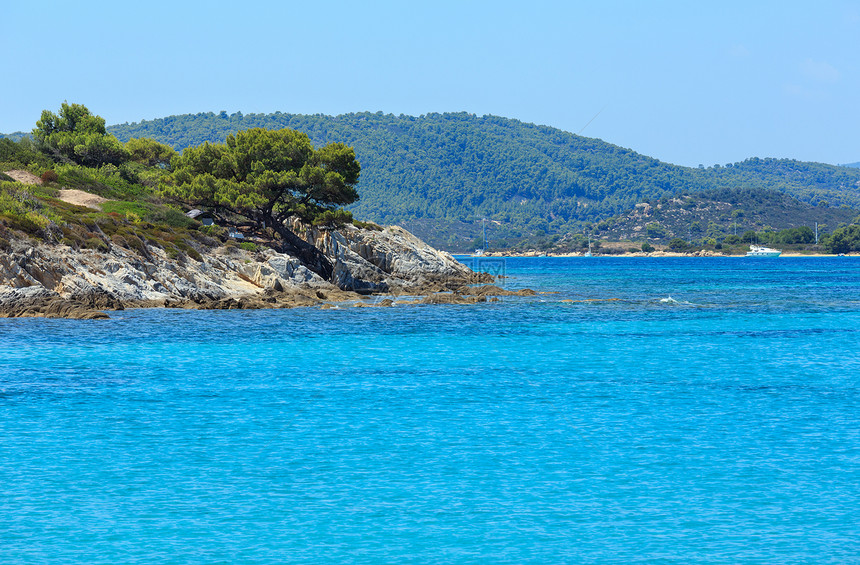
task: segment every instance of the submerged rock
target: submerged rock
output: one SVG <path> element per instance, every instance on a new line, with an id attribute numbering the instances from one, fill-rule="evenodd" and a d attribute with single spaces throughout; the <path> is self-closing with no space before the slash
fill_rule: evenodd
<path id="1" fill-rule="evenodd" d="M 516 291 L 504 289 L 495 285 L 484 285 L 480 286 L 464 287 L 458 290 L 459 293 L 468 295 L 483 296 L 534 296 L 537 294 L 534 290 L 526 289 L 516 290 Z"/>
<path id="2" fill-rule="evenodd" d="M 477 296 L 473 295 L 469 296 L 456 293 L 436 293 L 425 297 L 421 300 L 421 304 L 473 304 L 487 301 L 486 296 Z"/>

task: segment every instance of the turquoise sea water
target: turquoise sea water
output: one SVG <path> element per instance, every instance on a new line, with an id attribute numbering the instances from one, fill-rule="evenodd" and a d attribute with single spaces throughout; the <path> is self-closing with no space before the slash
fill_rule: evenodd
<path id="1" fill-rule="evenodd" d="M 329 310 L 229 311 L 133 310 L 111 313 L 111 321 L 0 320 L 0 563 L 860 563 L 860 260 L 852 258 L 706 259 L 486 259 L 479 267 L 506 273 L 506 286 L 558 292 L 482 305 Z"/>

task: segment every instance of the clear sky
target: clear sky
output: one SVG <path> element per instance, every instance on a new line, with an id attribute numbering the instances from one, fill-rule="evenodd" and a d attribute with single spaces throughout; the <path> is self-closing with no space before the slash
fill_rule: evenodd
<path id="1" fill-rule="evenodd" d="M 132 2 L 32 2 L 6 2 L 0 20 L 0 132 L 31 131 L 43 108 L 56 111 L 64 100 L 85 104 L 111 124 L 208 111 L 274 112 L 335 114 L 364 111 L 419 115 L 430 112 L 461 111 L 515 118 L 602 139 L 672 163 L 691 166 L 740 161 L 750 156 L 783 157 L 837 164 L 860 161 L 860 0 L 824 1 L 540 1 L 352 1 Z"/>

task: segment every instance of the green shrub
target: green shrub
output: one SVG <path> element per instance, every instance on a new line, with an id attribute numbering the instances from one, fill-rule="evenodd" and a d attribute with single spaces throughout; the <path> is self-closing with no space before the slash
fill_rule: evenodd
<path id="1" fill-rule="evenodd" d="M 136 173 L 137 183 L 151 189 L 156 189 L 159 185 L 166 171 L 159 169 L 149 169 L 141 167 Z"/>
<path id="2" fill-rule="evenodd" d="M 844 253 L 848 253 L 860 251 L 860 225 L 855 225 L 842 226 L 838 227 L 832 234 L 824 239 L 822 243 L 826 251 L 833 254 Z"/>
<path id="3" fill-rule="evenodd" d="M 145 245 L 144 241 L 140 237 L 134 234 L 122 236 L 126 243 L 125 248 L 134 251 L 139 255 L 145 257 L 148 255 Z"/>
<path id="4" fill-rule="evenodd" d="M 53 231 L 52 224 L 60 223 L 61 219 L 54 210 L 47 207 L 27 189 L 23 188 L 19 185 L 3 182 L 0 186 L 0 219 L 9 227 L 40 238 L 50 237 L 49 232 Z"/>
<path id="5" fill-rule="evenodd" d="M 139 184 L 139 174 L 138 167 L 135 167 L 128 163 L 121 163 L 117 169 L 117 173 L 121 179 L 127 182 L 134 184 Z"/>
<path id="6" fill-rule="evenodd" d="M 181 228 L 190 229 L 199 225 L 199 222 L 187 217 L 183 213 L 171 208 L 164 206 L 152 206 L 151 211 L 145 218 L 152 223 L 166 225 L 173 228 Z"/>
<path id="7" fill-rule="evenodd" d="M 33 131 L 34 136 L 42 146 L 82 165 L 89 166 L 97 166 L 109 163 L 118 164 L 130 158 L 130 153 L 116 137 L 106 132 L 104 119 L 91 113 L 85 106 L 78 104 L 69 104 L 64 102 L 58 114 L 44 110 Z"/>
<path id="8" fill-rule="evenodd" d="M 61 228 L 62 236 L 61 243 L 77 249 L 85 244 L 84 243 L 88 237 L 87 232 L 80 226 L 65 225 Z"/>
<path id="9" fill-rule="evenodd" d="M 226 228 L 214 224 L 207 226 L 202 226 L 198 228 L 199 231 L 208 236 L 222 239 L 226 238 L 228 234 L 228 230 Z"/>
<path id="10" fill-rule="evenodd" d="M 193 259 L 199 262 L 203 262 L 203 258 L 201 254 L 195 249 L 189 246 L 185 251 L 186 254 Z"/>
<path id="11" fill-rule="evenodd" d="M 45 216 L 34 210 L 26 212 L 25 218 L 34 224 L 38 226 L 38 229 L 42 230 L 48 227 L 51 222 L 51 220 Z"/>
<path id="12" fill-rule="evenodd" d="M 205 234 L 198 230 L 192 230 L 187 233 L 194 239 L 194 240 L 208 247 L 217 247 L 220 243 L 219 241 Z"/>
<path id="13" fill-rule="evenodd" d="M 154 225 L 180 229 L 187 229 L 196 227 L 199 223 L 187 217 L 179 211 L 165 206 L 137 201 L 108 201 L 101 205 L 103 211 L 112 217 L 123 218 L 132 223 L 146 222 Z"/>
<path id="14" fill-rule="evenodd" d="M 129 152 L 132 161 L 150 166 L 166 168 L 170 163 L 171 159 L 178 155 L 176 151 L 171 147 L 156 141 L 150 138 L 131 138 L 126 144 L 126 148 Z"/>
<path id="15" fill-rule="evenodd" d="M 335 210 L 325 210 L 315 216 L 312 222 L 314 226 L 325 228 L 336 228 L 353 222 L 353 218 L 351 212 L 341 209 L 337 209 Z"/>
<path id="16" fill-rule="evenodd" d="M 11 229 L 18 230 L 30 235 L 37 235 L 41 227 L 25 216 L 8 212 L 6 213 L 0 213 L 0 221 Z"/>
<path id="17" fill-rule="evenodd" d="M 243 242 L 238 246 L 242 249 L 248 251 L 256 252 L 258 250 L 258 246 L 255 243 L 251 242 Z"/>
<path id="18" fill-rule="evenodd" d="M 68 188 L 74 188 L 97 194 L 108 199 L 125 200 L 140 200 L 152 197 L 151 191 L 147 188 L 124 179 L 120 168 L 110 163 L 99 168 L 90 168 L 72 164 L 57 164 L 55 169 L 59 177 L 59 183 Z"/>
<path id="19" fill-rule="evenodd" d="M 741 242 L 746 243 L 753 243 L 757 240 L 757 236 L 756 232 L 752 230 L 747 230 L 749 231 L 744 232 L 741 238 Z"/>
<path id="20" fill-rule="evenodd" d="M 361 229 L 377 231 L 382 231 L 384 228 L 372 222 L 365 222 L 357 220 L 352 220 L 353 225 Z"/>
<path id="21" fill-rule="evenodd" d="M 33 165 L 39 168 L 47 168 L 52 166 L 52 161 L 42 153 L 36 149 L 35 145 L 32 139 L 26 137 L 17 142 L 7 138 L 0 139 L 0 161 L 7 169 L 22 168 L 26 169 Z"/>
<path id="22" fill-rule="evenodd" d="M 647 223 L 646 228 L 647 236 L 650 238 L 658 239 L 666 237 L 666 231 L 664 227 L 658 222 L 652 222 L 648 224 Z"/>
<path id="23" fill-rule="evenodd" d="M 148 217 L 151 211 L 149 205 L 138 202 L 116 201 L 102 202 L 101 209 L 108 214 L 116 214 L 122 217 L 127 218 L 131 215 L 137 216 L 138 221 L 141 221 L 144 217 Z"/>
<path id="24" fill-rule="evenodd" d="M 74 165 L 59 164 L 56 168 L 59 178 L 58 182 L 68 188 L 77 189 L 95 193 L 104 196 L 111 191 L 109 187 L 97 181 L 93 174 L 93 170 Z"/>
<path id="25" fill-rule="evenodd" d="M 650 253 L 654 251 L 655 249 L 652 245 L 646 242 L 641 245 L 641 251 L 645 252 L 646 253 Z"/>
<path id="26" fill-rule="evenodd" d="M 84 248 L 100 251 L 107 251 L 108 247 L 106 243 L 101 239 L 97 237 L 89 237 L 84 243 Z"/>
<path id="27" fill-rule="evenodd" d="M 673 238 L 669 243 L 669 248 L 674 251 L 682 252 L 683 251 L 688 251 L 692 246 L 686 241 L 680 238 Z"/>
<path id="28" fill-rule="evenodd" d="M 190 243 L 188 240 L 183 237 L 174 234 L 168 238 L 178 249 L 187 255 L 199 261 L 202 259 L 199 253 Z"/>

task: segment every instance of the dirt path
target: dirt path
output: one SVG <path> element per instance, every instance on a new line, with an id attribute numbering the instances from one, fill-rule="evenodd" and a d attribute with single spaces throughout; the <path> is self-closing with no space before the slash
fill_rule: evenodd
<path id="1" fill-rule="evenodd" d="M 37 176 L 33 174 L 28 171 L 22 170 L 11 170 L 4 173 L 13 179 L 18 182 L 25 184 L 34 184 L 38 185 L 42 184 L 42 180 Z"/>
<path id="2" fill-rule="evenodd" d="M 102 210 L 99 205 L 100 204 L 108 200 L 97 195 L 74 189 L 63 189 L 59 191 L 59 199 L 65 202 L 80 206 L 84 206 L 98 210 Z"/>

